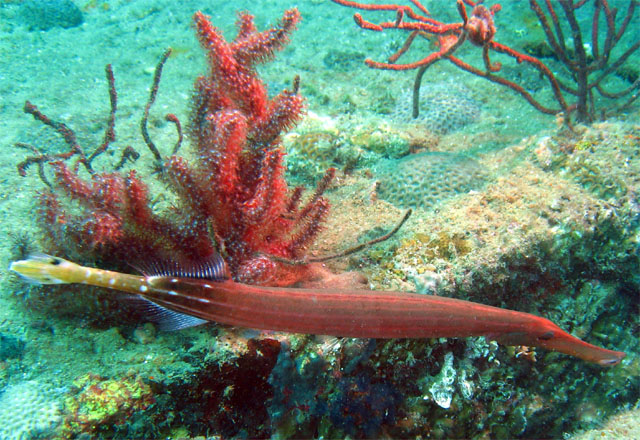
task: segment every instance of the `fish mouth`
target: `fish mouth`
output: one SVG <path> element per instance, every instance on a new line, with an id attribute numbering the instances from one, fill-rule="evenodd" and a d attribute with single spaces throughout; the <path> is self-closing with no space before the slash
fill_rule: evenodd
<path id="1" fill-rule="evenodd" d="M 626 353 L 622 352 L 616 352 L 614 356 L 610 358 L 602 359 L 597 362 L 600 365 L 606 367 L 611 367 L 617 365 L 626 357 Z"/>

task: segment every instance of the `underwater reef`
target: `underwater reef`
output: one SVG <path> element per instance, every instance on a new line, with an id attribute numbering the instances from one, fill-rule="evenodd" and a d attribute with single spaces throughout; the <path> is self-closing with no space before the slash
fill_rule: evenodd
<path id="1" fill-rule="evenodd" d="M 166 7 L 186 21 L 192 12 L 197 40 L 147 56 L 136 105 L 126 99 L 133 76 L 114 61 L 91 102 L 105 101 L 100 108 L 75 116 L 36 92 L 15 112 L 26 128 L 13 137 L 19 148 L 6 161 L 11 186 L 28 184 L 17 199 L 0 198 L 12 220 L 11 245 L 1 251 L 7 263 L 43 251 L 90 266 L 130 273 L 169 261 L 193 270 L 217 252 L 224 257 L 233 280 L 269 286 L 354 287 L 413 292 L 468 300 L 546 317 L 580 339 L 628 354 L 620 364 L 609 369 L 537 347 L 500 345 L 484 338 L 365 339 L 259 331 L 212 323 L 175 332 L 160 331 L 144 305 L 97 288 L 79 285 L 30 286 L 6 274 L 0 342 L 0 438 L 84 439 L 89 438 L 559 438 L 602 426 L 624 438 L 620 425 L 604 425 L 613 415 L 620 419 L 640 401 L 640 367 L 638 297 L 640 290 L 640 133 L 637 103 L 603 121 L 589 100 L 583 110 L 566 103 L 567 117 L 554 118 L 529 108 L 507 128 L 538 124 L 533 132 L 503 132 L 496 107 L 519 104 L 521 95 L 510 100 L 511 87 L 491 89 L 481 75 L 455 88 L 436 82 L 422 85 L 419 119 L 407 118 L 413 98 L 395 87 L 399 71 L 384 72 L 361 65 L 367 53 L 396 53 L 403 41 L 365 43 L 347 8 L 315 4 L 289 10 L 284 2 L 237 15 L 235 38 L 229 38 L 236 7 L 191 3 Z M 81 7 L 88 23 L 122 15 L 149 26 L 164 17 L 160 7 L 122 2 L 108 8 L 86 1 Z M 608 2 L 600 2 L 601 26 L 623 45 L 636 19 L 631 5 L 612 15 Z M 317 46 L 318 20 L 327 15 L 353 39 L 343 48 Z M 473 47 L 456 46 L 456 55 L 467 55 L 486 44 L 496 45 L 492 35 L 478 44 L 472 30 L 457 26 L 436 38 L 469 39 Z M 409 24 L 406 8 L 391 9 L 387 30 Z M 492 1 L 485 10 L 501 32 L 501 14 L 512 14 L 509 4 L 499 12 Z M 445 25 L 472 1 L 451 2 Z M 409 207 L 414 212 L 391 237 L 386 237 Z M 188 85 L 200 71 L 193 92 L 172 90 L 176 84 Z M 443 51 L 443 46 L 420 46 L 417 35 L 410 48 Z M 620 54 L 612 41 L 599 54 Z M 56 29 L 47 32 L 81 32 L 80 28 Z M 617 17 L 618 29 L 604 19 Z M 539 88 L 549 95 L 546 79 Z M 452 79 L 459 70 L 444 71 Z"/>

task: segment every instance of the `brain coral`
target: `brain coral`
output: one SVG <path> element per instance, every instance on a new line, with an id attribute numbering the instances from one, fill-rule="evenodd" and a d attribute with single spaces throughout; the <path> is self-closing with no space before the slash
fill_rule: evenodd
<path id="1" fill-rule="evenodd" d="M 44 438 L 50 438 L 61 421 L 60 404 L 51 398 L 52 394 L 45 385 L 33 381 L 27 381 L 8 387 L 0 398 L 0 439 L 7 440 L 20 440 Z"/>
<path id="2" fill-rule="evenodd" d="M 417 119 L 412 118 L 412 94 L 408 92 L 401 94 L 396 103 L 396 108 L 392 117 L 399 122 L 423 123 L 431 131 L 437 134 L 442 135 L 458 130 L 463 127 L 474 122 L 480 114 L 480 104 L 472 98 L 471 91 L 462 85 L 446 83 L 423 84 L 420 90 L 420 112 Z"/>
<path id="3" fill-rule="evenodd" d="M 402 207 L 420 207 L 428 209 L 439 202 L 454 196 L 483 186 L 487 178 L 487 173 L 477 161 L 465 155 L 441 152 L 427 152 L 408 156 L 398 160 L 390 160 L 381 162 L 376 168 L 376 175 L 378 179 L 378 195 L 383 199 L 395 205 Z"/>

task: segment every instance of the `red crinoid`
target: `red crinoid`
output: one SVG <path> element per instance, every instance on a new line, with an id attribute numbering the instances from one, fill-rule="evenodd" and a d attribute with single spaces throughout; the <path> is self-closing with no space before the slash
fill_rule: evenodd
<path id="1" fill-rule="evenodd" d="M 329 202 L 322 196 L 333 176 L 334 170 L 330 169 L 304 204 L 302 187 L 289 191 L 284 177 L 283 150 L 279 136 L 299 121 L 304 110 L 304 100 L 298 92 L 299 82 L 295 79 L 291 88 L 270 99 L 265 86 L 256 73 L 255 66 L 271 59 L 276 51 L 284 47 L 301 17 L 296 8 L 286 11 L 279 25 L 261 32 L 257 32 L 252 16 L 246 13 L 239 14 L 237 37 L 228 43 L 203 13 L 195 13 L 194 20 L 199 39 L 208 56 L 209 72 L 196 80 L 192 116 L 190 124 L 196 159 L 189 160 L 177 155 L 162 159 L 154 145 L 150 146 L 167 180 L 178 195 L 177 211 L 164 217 L 150 209 L 147 187 L 133 170 L 127 176 L 119 173 L 96 173 L 90 163 L 95 155 L 85 155 L 73 136 L 64 136 L 72 150 L 68 154 L 51 156 L 42 154 L 27 159 L 19 168 L 23 174 L 29 165 L 37 163 L 44 181 L 43 162 L 52 163 L 55 178 L 53 191 L 43 194 L 43 217 L 53 242 L 67 253 L 90 255 L 105 262 L 123 261 L 130 263 L 149 257 L 198 264 L 217 252 L 222 253 L 234 278 L 242 282 L 286 285 L 312 277 L 309 265 L 287 265 L 282 260 L 301 258 L 315 238 L 328 212 Z M 28 113 L 63 134 L 72 131 L 62 124 L 53 122 L 33 106 Z M 62 161 L 77 157 L 91 175 L 90 182 L 83 179 Z M 112 117 L 115 113 L 116 96 L 110 65 L 107 70 L 111 88 Z M 167 57 L 167 53 L 158 68 L 156 80 Z M 69 202 L 78 208 L 73 212 L 68 211 Z M 151 103 L 158 88 L 154 82 Z M 151 144 L 144 126 L 143 131 L 147 143 Z"/>
<path id="2" fill-rule="evenodd" d="M 239 281 L 277 283 L 295 281 L 291 276 L 293 272 L 300 272 L 275 261 L 270 257 L 299 258 L 315 237 L 328 211 L 328 202 L 322 196 L 333 175 L 333 170 L 329 171 L 309 201 L 300 208 L 301 190 L 297 189 L 288 195 L 282 162 L 284 154 L 279 136 L 298 122 L 303 112 L 303 98 L 299 94 L 297 80 L 291 90 L 284 91 L 272 99 L 268 98 L 266 87 L 257 75 L 255 65 L 271 59 L 275 51 L 284 46 L 300 17 L 296 8 L 285 12 L 280 25 L 262 32 L 256 31 L 252 15 L 244 13 L 239 15 L 237 37 L 229 44 L 203 13 L 196 13 L 194 19 L 201 44 L 208 53 L 210 73 L 197 79 L 191 126 L 199 160 L 190 166 L 183 158 L 173 156 L 168 161 L 165 169 L 195 217 L 210 227 L 218 245 L 225 253 L 232 273 Z"/>

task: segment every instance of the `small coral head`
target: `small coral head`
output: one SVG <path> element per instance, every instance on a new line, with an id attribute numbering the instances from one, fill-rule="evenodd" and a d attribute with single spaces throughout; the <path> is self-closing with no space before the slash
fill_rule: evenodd
<path id="1" fill-rule="evenodd" d="M 474 8 L 470 17 L 465 27 L 468 35 L 468 39 L 476 46 L 483 46 L 492 40 L 496 32 L 496 28 L 494 22 L 494 13 L 500 10 L 500 5 L 495 5 L 489 9 L 479 3 Z"/>

